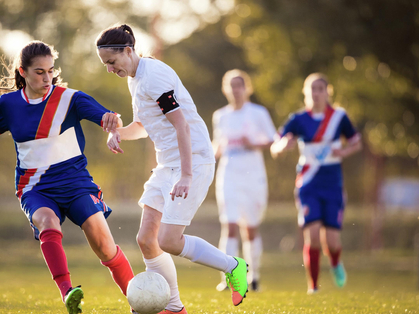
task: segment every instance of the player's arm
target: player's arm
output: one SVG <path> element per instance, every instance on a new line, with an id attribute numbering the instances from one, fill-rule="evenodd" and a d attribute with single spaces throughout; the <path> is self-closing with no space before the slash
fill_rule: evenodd
<path id="1" fill-rule="evenodd" d="M 119 127 L 114 131 L 110 131 L 107 143 L 108 148 L 114 153 L 123 153 L 123 151 L 118 144 L 123 140 L 134 140 L 142 138 L 146 138 L 148 135 L 144 127 L 141 122 L 134 121 L 125 127 Z"/>
<path id="2" fill-rule="evenodd" d="M 339 149 L 334 149 L 333 151 L 333 155 L 337 157 L 345 158 L 349 156 L 354 154 L 362 149 L 362 144 L 361 137 L 357 132 L 357 134 L 352 137 L 353 138 L 348 139 L 346 145 L 343 147 Z"/>
<path id="3" fill-rule="evenodd" d="M 279 155 L 287 151 L 289 151 L 295 148 L 297 142 L 297 138 L 290 132 L 281 137 L 278 137 L 271 146 L 270 148 L 271 154 L 273 158 L 277 158 L 278 156 Z"/>
<path id="4" fill-rule="evenodd" d="M 345 146 L 339 149 L 334 149 L 332 152 L 333 156 L 345 158 L 361 150 L 362 148 L 361 136 L 355 129 L 352 124 L 347 115 L 345 114 L 341 122 L 342 127 L 341 134 L 347 138 L 347 142 Z"/>
<path id="5" fill-rule="evenodd" d="M 191 143 L 190 128 L 180 108 L 176 110 L 166 113 L 166 117 L 169 121 L 174 127 L 176 131 L 181 163 L 181 177 L 179 181 L 175 184 L 170 194 L 173 201 L 176 196 L 182 196 L 187 197 L 192 181 L 192 152 Z"/>

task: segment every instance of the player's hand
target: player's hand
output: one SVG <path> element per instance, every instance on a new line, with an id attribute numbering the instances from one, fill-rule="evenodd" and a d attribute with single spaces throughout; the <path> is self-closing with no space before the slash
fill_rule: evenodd
<path id="1" fill-rule="evenodd" d="M 241 138 L 241 141 L 243 145 L 246 149 L 251 150 L 253 149 L 253 145 L 250 141 L 248 137 L 245 136 Z"/>
<path id="2" fill-rule="evenodd" d="M 295 148 L 297 144 L 297 140 L 292 133 L 288 133 L 284 135 L 285 140 L 286 138 L 286 143 L 284 147 L 284 150 L 291 150 Z"/>
<path id="3" fill-rule="evenodd" d="M 175 198 L 176 197 L 182 197 L 185 199 L 187 198 L 192 181 L 192 176 L 182 176 L 178 182 L 174 185 L 171 192 L 170 193 L 172 200 L 173 202 Z"/>
<path id="4" fill-rule="evenodd" d="M 121 142 L 121 138 L 120 134 L 116 129 L 115 131 L 111 131 L 108 137 L 107 144 L 108 148 L 114 153 L 116 154 L 119 153 L 124 153 L 124 151 L 120 148 L 119 143 Z"/>
<path id="5" fill-rule="evenodd" d="M 346 150 L 342 148 L 340 149 L 333 149 L 332 152 L 332 156 L 336 157 L 340 157 L 342 158 L 346 157 L 347 153 L 346 155 Z"/>
<path id="6" fill-rule="evenodd" d="M 115 131 L 118 125 L 118 122 L 119 118 L 117 114 L 109 112 L 106 112 L 102 117 L 102 125 L 103 131 L 108 132 Z"/>

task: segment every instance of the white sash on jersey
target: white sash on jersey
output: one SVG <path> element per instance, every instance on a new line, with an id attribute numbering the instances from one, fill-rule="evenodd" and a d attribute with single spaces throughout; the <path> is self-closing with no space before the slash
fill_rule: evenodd
<path id="1" fill-rule="evenodd" d="M 338 127 L 346 112 L 341 108 L 336 108 L 332 114 L 320 142 L 305 143 L 301 138 L 298 142 L 298 145 L 300 153 L 298 164 L 303 170 L 298 174 L 296 182 L 297 188 L 305 185 L 311 181 L 322 165 L 337 164 L 341 162 L 341 158 L 332 155 L 333 150 L 341 148 L 342 144 L 340 139 L 332 141 Z"/>
<path id="2" fill-rule="evenodd" d="M 62 94 L 54 116 L 52 122 L 47 138 L 42 138 L 24 142 L 16 142 L 18 154 L 18 158 L 20 162 L 20 168 L 27 169 L 42 168 L 65 161 L 74 157 L 81 155 L 81 151 L 77 139 L 74 127 L 72 127 L 60 134 L 62 124 L 68 111 L 73 94 L 78 91 L 67 88 Z"/>

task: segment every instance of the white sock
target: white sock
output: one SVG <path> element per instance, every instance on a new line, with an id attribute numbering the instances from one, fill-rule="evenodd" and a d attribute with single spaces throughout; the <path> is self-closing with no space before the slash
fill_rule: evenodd
<path id="1" fill-rule="evenodd" d="M 194 236 L 184 235 L 185 240 L 185 244 L 183 250 L 179 256 L 184 257 L 188 259 L 193 262 L 219 270 L 225 272 L 223 273 L 229 272 L 237 266 L 237 261 L 233 257 L 226 254 L 214 246 L 202 239 Z"/>
<path id="2" fill-rule="evenodd" d="M 174 262 L 170 254 L 164 252 L 164 253 L 152 259 L 144 259 L 146 267 L 146 271 L 150 271 L 158 273 L 164 277 L 168 283 L 170 287 L 171 293 L 171 297 L 166 309 L 174 312 L 179 311 L 184 307 L 180 299 L 177 280 L 177 274 Z"/>
<path id="3" fill-rule="evenodd" d="M 234 256 L 238 256 L 239 246 L 239 242 L 237 238 L 235 237 L 233 237 L 221 236 L 220 239 L 219 249 L 228 255 Z"/>
<path id="4" fill-rule="evenodd" d="M 262 239 L 259 234 L 253 241 L 245 241 L 243 244 L 243 252 L 244 258 L 249 264 L 249 281 L 255 280 L 259 280 L 260 276 L 260 262 L 263 249 Z"/>
<path id="5" fill-rule="evenodd" d="M 233 256 L 238 256 L 239 246 L 239 242 L 237 238 L 233 237 L 228 237 L 226 232 L 225 234 L 222 233 L 220 237 L 219 248 L 220 250 L 228 255 Z M 225 282 L 226 280 L 225 274 L 226 273 L 222 272 L 220 273 L 221 277 L 221 282 Z"/>

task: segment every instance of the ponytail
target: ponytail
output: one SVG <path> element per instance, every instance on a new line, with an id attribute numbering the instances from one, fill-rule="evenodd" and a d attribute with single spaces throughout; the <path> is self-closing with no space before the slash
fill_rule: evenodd
<path id="1" fill-rule="evenodd" d="M 111 49 L 115 52 L 120 53 L 124 50 L 125 47 L 131 47 L 133 50 L 135 46 L 135 38 L 131 27 L 126 24 L 116 25 L 110 27 L 106 29 L 100 33 L 96 40 L 96 45 L 98 49 L 105 48 Z"/>

